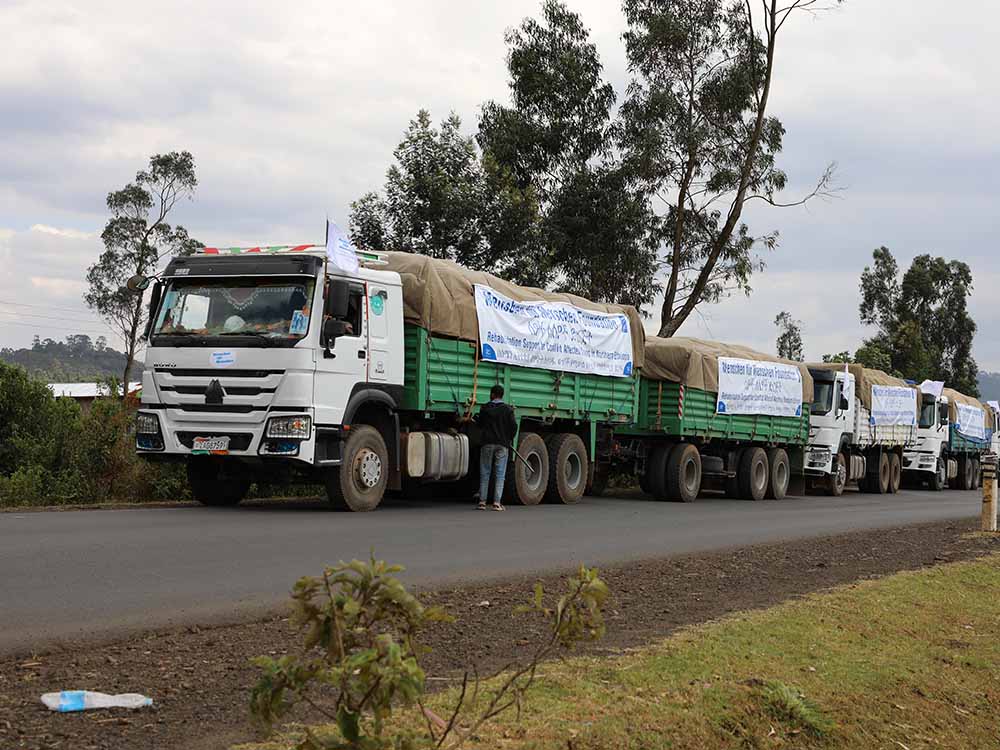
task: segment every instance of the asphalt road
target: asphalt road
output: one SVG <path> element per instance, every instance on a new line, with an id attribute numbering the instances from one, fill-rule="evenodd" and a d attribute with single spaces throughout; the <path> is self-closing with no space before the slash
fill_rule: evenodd
<path id="1" fill-rule="evenodd" d="M 579 563 L 602 564 L 829 534 L 979 515 L 981 499 L 977 492 L 933 492 L 912 490 L 891 497 L 849 493 L 838 499 L 815 496 L 757 503 L 705 498 L 687 506 L 641 499 L 588 498 L 576 506 L 511 507 L 503 514 L 450 503 L 397 503 L 368 514 L 331 513 L 322 502 L 217 509 L 197 507 L 56 512 L 0 513 L 0 652 L 45 647 L 57 640 L 113 636 L 133 630 L 193 623 L 237 621 L 280 606 L 296 577 L 320 572 L 324 564 L 367 555 L 373 548 L 379 557 L 406 565 L 409 582 L 426 585 L 571 567 Z"/>

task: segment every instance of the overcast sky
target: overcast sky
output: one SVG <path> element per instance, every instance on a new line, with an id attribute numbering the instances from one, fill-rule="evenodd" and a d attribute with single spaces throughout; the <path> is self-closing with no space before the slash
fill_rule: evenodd
<path id="1" fill-rule="evenodd" d="M 507 98 L 503 32 L 539 10 L 540 0 L 507 0 L 503 3 L 436 0 L 384 2 L 210 3 L 23 2 L 0 0 L 4 47 L 0 71 L 0 346 L 27 346 L 32 337 L 107 330 L 81 303 L 85 268 L 99 255 L 106 193 L 127 183 L 153 153 L 185 148 L 194 153 L 200 184 L 193 202 L 178 206 L 174 219 L 207 245 L 321 242 L 326 213 L 346 226 L 350 200 L 381 185 L 394 147 L 416 110 L 426 107 L 437 121 L 454 109 L 473 133 L 482 101 Z M 904 268 L 913 256 L 928 252 L 969 262 L 977 282 L 970 306 L 980 329 L 973 350 L 983 369 L 1000 370 L 1000 339 L 991 333 L 1000 321 L 993 226 L 1000 201 L 999 97 L 995 80 L 996 27 L 1000 10 L 988 0 L 962 0 L 946 10 L 931 0 L 848 0 L 840 10 L 813 18 L 801 16 L 783 30 L 770 109 L 788 129 L 781 164 L 791 177 L 787 198 L 802 193 L 830 161 L 838 161 L 843 197 L 804 208 L 756 210 L 748 217 L 755 231 L 778 230 L 783 240 L 754 284 L 754 294 L 705 308 L 681 332 L 774 350 L 774 315 L 785 309 L 803 321 L 807 358 L 856 347 L 864 334 L 857 317 L 859 274 L 876 246 L 888 245 Z M 615 0 L 568 0 L 592 31 L 609 77 L 620 94 L 627 83 L 620 10 Z"/>

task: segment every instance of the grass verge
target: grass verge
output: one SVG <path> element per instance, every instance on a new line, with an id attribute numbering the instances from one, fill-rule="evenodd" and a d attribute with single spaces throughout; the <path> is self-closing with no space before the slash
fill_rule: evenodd
<path id="1" fill-rule="evenodd" d="M 657 645 L 636 650 L 616 658 L 577 658 L 545 665 L 520 717 L 510 713 L 481 731 L 468 747 L 587 749 L 608 748 L 904 748 L 1000 748 L 1000 602 L 1000 555 L 952 564 L 855 584 L 774 607 L 687 629 Z M 269 743 L 240 746 L 252 750 L 283 750 L 293 744 L 297 732 L 290 726 L 287 735 Z M 432 697 L 431 704 L 443 714 L 454 696 L 446 692 Z"/>

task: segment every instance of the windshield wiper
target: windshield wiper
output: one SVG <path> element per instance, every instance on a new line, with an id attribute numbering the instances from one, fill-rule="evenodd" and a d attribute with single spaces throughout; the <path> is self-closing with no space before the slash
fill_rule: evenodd
<path id="1" fill-rule="evenodd" d="M 215 335 L 222 337 L 229 336 L 247 336 L 256 338 L 268 344 L 281 337 L 272 337 L 258 331 L 227 331 Z"/>

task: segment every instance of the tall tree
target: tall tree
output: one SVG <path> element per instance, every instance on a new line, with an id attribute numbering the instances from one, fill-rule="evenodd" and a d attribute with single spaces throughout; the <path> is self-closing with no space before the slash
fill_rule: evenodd
<path id="1" fill-rule="evenodd" d="M 102 234 L 104 250 L 96 263 L 89 267 L 87 274 L 88 289 L 83 298 L 122 338 L 126 360 L 121 382 L 126 385 L 139 345 L 139 338 L 145 322 L 146 311 L 142 295 L 134 295 L 123 287 L 125 283 L 133 274 L 149 275 L 155 272 L 159 259 L 168 254 L 188 254 L 201 246 L 181 225 L 173 226 L 165 221 L 179 201 L 192 195 L 197 185 L 194 162 L 191 152 L 183 151 L 151 156 L 147 169 L 138 172 L 134 181 L 107 195 L 107 206 L 111 215 Z"/>
<path id="2" fill-rule="evenodd" d="M 734 291 L 749 292 L 752 273 L 764 267 L 756 248 L 772 249 L 777 243 L 778 233 L 754 234 L 741 220 L 744 207 L 754 199 L 773 206 L 798 205 L 829 192 L 834 165 L 828 167 L 808 196 L 786 204 L 776 199 L 788 180 L 776 163 L 785 131 L 780 121 L 768 113 L 779 35 L 793 15 L 819 9 L 821 0 L 761 0 L 761 8 L 754 10 L 750 0 L 623 0 L 628 29 L 624 35 L 630 69 L 635 76 L 622 109 L 621 139 L 629 167 L 640 175 L 650 200 L 657 204 L 656 242 L 664 246 L 667 272 L 658 335 L 672 336 L 700 303 L 713 302 Z"/>
<path id="3" fill-rule="evenodd" d="M 537 204 L 530 190 L 520 190 L 508 174 L 491 159 L 480 156 L 473 137 L 462 135 L 460 118 L 453 113 L 435 129 L 428 112 L 422 109 L 410 123 L 394 153 L 395 163 L 387 171 L 383 196 L 372 191 L 351 204 L 350 231 L 355 244 L 373 250 L 398 249 L 452 260 L 476 269 L 495 272 L 525 283 L 542 283 L 545 279 L 544 268 L 533 262 L 524 262 L 524 253 L 534 246 Z"/>
<path id="4" fill-rule="evenodd" d="M 794 319 L 788 311 L 782 311 L 775 317 L 775 324 L 778 329 L 778 334 L 776 345 L 778 356 L 788 360 L 803 361 L 803 343 L 801 333 L 801 321 Z"/>
<path id="5" fill-rule="evenodd" d="M 616 99 L 613 87 L 604 80 L 601 59 L 580 17 L 557 0 L 544 0 L 540 20 L 529 18 L 507 33 L 510 106 L 491 101 L 483 104 L 478 141 L 485 153 L 510 173 L 519 188 L 538 196 L 540 249 L 532 255 L 557 288 L 601 301 L 627 302 L 637 306 L 647 303 L 652 292 L 656 258 L 649 231 L 652 218 L 635 177 L 617 158 L 611 112 Z"/>
<path id="6" fill-rule="evenodd" d="M 967 299 L 972 290 L 972 274 L 967 264 L 925 254 L 916 257 L 900 280 L 898 264 L 887 247 L 880 247 L 873 252 L 873 263 L 865 268 L 861 277 L 859 315 L 862 323 L 875 326 L 878 332 L 865 342 L 864 349 L 885 352 L 891 363 L 891 369 L 915 380 L 929 379 L 945 381 L 949 386 L 971 395 L 978 394 L 977 366 L 972 354 L 972 344 L 977 326 L 967 311 Z"/>

